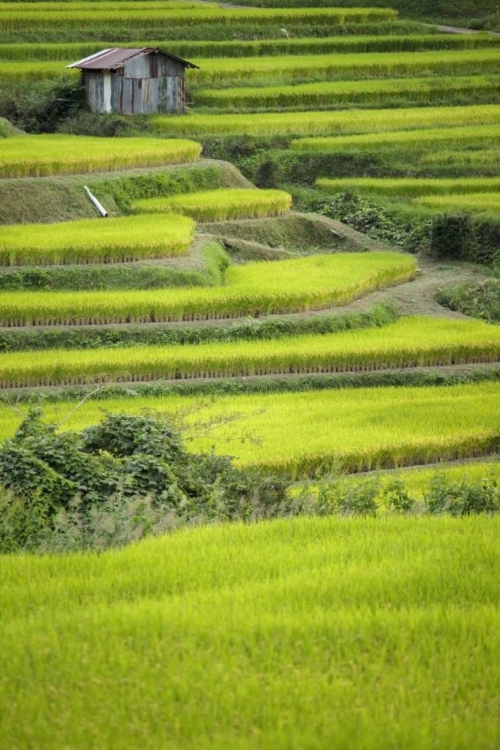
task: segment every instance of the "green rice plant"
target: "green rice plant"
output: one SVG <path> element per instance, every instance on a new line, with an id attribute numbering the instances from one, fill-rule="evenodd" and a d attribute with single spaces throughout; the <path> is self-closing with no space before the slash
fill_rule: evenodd
<path id="1" fill-rule="evenodd" d="M 388 252 L 377 252 L 310 256 L 291 260 L 254 263 L 229 267 L 226 273 L 226 285 L 222 287 L 119 292 L 83 292 L 76 294 L 57 292 L 24 293 L 20 292 L 0 294 L 0 323 L 10 326 L 106 323 L 121 322 L 137 323 L 184 320 L 221 319 L 318 309 L 341 305 L 372 290 L 409 280 L 414 276 L 416 265 L 414 257 Z M 156 215 L 143 218 L 162 226 Z"/>
<path id="2" fill-rule="evenodd" d="M 487 211 L 496 213 L 500 212 L 500 192 L 477 192 L 465 193 L 457 195 L 427 195 L 414 199 L 416 203 L 440 210 L 464 210 L 476 212 Z M 476 187 L 471 180 L 470 188 L 476 191 Z"/>
<path id="3" fill-rule="evenodd" d="M 204 7 L 198 4 L 196 8 L 176 10 L 147 6 L 141 10 L 141 3 L 134 3 L 132 9 L 122 10 L 99 5 L 89 10 L 68 10 L 58 16 L 57 21 L 59 29 L 70 28 L 86 29 L 96 25 L 110 24 L 117 29 L 127 28 L 131 26 L 135 29 L 146 28 L 160 29 L 169 27 L 220 23 L 228 25 L 241 24 L 261 25 L 290 23 L 303 25 L 324 24 L 341 26 L 346 23 L 364 23 L 395 19 L 398 13 L 392 9 L 374 8 L 326 8 L 255 10 L 251 9 L 228 9 L 224 7 Z M 33 13 L 31 9 L 27 10 L 5 12 L 0 18 L 0 30 L 21 30 L 25 29 L 41 31 L 54 25 L 54 11 L 44 11 Z"/>
<path id="4" fill-rule="evenodd" d="M 60 2 L 48 2 L 33 0 L 25 2 L 0 2 L 0 13 L 8 12 L 17 13 L 23 12 L 32 13 L 59 13 L 80 11 L 91 12 L 96 10 L 96 1 L 64 0 Z M 187 0 L 148 0 L 144 1 L 138 0 L 98 0 L 98 11 L 126 11 L 143 10 L 151 11 L 168 10 L 200 9 L 200 3 Z M 206 2 L 207 7 L 214 6 L 217 4 Z"/>
<path id="5" fill-rule="evenodd" d="M 72 264 L 77 263 L 111 263 L 131 261 L 148 258 L 162 258 L 182 255 L 186 253 L 193 239 L 195 224 L 191 219 L 170 214 L 159 217 L 150 216 L 109 218 L 104 221 L 92 219 L 46 224 L 11 225 L 0 227 L 0 265 L 7 266 Z"/>
<path id="6" fill-rule="evenodd" d="M 192 141 L 143 138 L 105 138 L 63 135 L 57 134 L 42 134 L 44 135 L 16 136 L 0 140 L 0 177 L 13 177 L 40 176 L 111 171 L 137 167 L 158 166 L 196 161 L 201 152 L 201 145 Z"/>
<path id="7" fill-rule="evenodd" d="M 75 403 L 59 402 L 46 406 L 46 419 L 57 421 L 66 417 L 64 429 L 80 429 L 100 421 L 103 411 L 139 414 L 147 409 L 154 413 L 192 413 L 186 425 L 223 418 L 225 423 L 206 437 L 197 437 L 191 441 L 195 451 L 214 448 L 220 454 L 231 453 L 241 465 L 254 465 L 265 471 L 282 473 L 294 479 L 320 476 L 339 466 L 348 473 L 400 467 L 475 457 L 496 452 L 500 447 L 500 387 L 497 381 L 454 386 L 365 388 L 230 396 L 219 396 L 215 402 L 199 397 L 141 397 L 88 401 L 70 415 Z M 0 412 L 0 436 L 11 436 L 22 419 L 23 407 L 20 414 L 7 410 Z M 251 436 L 254 440 L 241 440 L 242 435 Z"/>
<path id="8" fill-rule="evenodd" d="M 108 380 L 122 382 L 166 379 L 249 376 L 359 371 L 442 365 L 494 362 L 500 358 L 500 329 L 480 321 L 454 321 L 415 317 L 402 319 L 385 327 L 316 336 L 300 336 L 264 341 L 244 341 L 158 347 L 138 346 L 119 349 L 104 349 L 76 351 L 52 350 L 38 352 L 36 358 L 28 358 L 24 352 L 2 354 L 0 361 L 0 387 L 7 388 L 83 384 Z"/>
<path id="9" fill-rule="evenodd" d="M 480 126 L 432 129 L 424 131 L 415 130 L 388 132 L 382 132 L 370 134 L 316 138 L 305 138 L 293 141 L 290 145 L 290 149 L 301 152 L 321 151 L 330 152 L 337 152 L 351 150 L 365 151 L 398 148 L 423 150 L 456 145 L 479 148 L 484 145 L 497 144 L 500 139 L 498 126 L 489 126 Z"/>
<path id="10" fill-rule="evenodd" d="M 498 39 L 491 34 L 457 35 L 435 34 L 392 34 L 388 35 L 316 37 L 264 39 L 248 41 L 237 40 L 225 41 L 177 41 L 145 40 L 128 42 L 127 46 L 134 47 L 152 46 L 161 47 L 167 44 L 170 52 L 187 58 L 196 57 L 207 58 L 302 54 L 369 52 L 414 51 L 429 49 L 478 49 L 498 46 Z M 57 43 L 47 44 L 32 43 L 0 44 L 0 60 L 60 60 L 77 59 L 94 53 L 108 46 L 115 47 L 125 46 L 122 42 L 96 42 Z M 57 7 L 66 10 L 74 8 L 75 3 L 57 3 Z M 41 3 L 36 3 L 37 10 Z"/>
<path id="11" fill-rule="evenodd" d="M 474 105 L 470 106 L 394 109 L 352 110 L 344 112 L 313 111 L 307 112 L 251 114 L 237 115 L 207 115 L 195 114 L 172 117 L 161 115 L 155 115 L 150 118 L 151 125 L 161 133 L 175 136 L 199 134 L 203 136 L 216 135 L 315 135 L 362 133 L 373 133 L 418 128 L 461 127 L 476 125 L 497 124 L 500 118 L 500 105 Z"/>
<path id="12" fill-rule="evenodd" d="M 239 188 L 222 189 L 177 195 L 166 198 L 156 198 L 140 200 L 133 204 L 134 213 L 150 213 L 155 214 L 169 212 L 176 212 L 190 216 L 197 221 L 216 221 L 236 219 L 261 218 L 280 215 L 289 210 L 292 199 L 287 192 L 276 190 L 262 190 Z"/>
<path id="13" fill-rule="evenodd" d="M 218 89 L 202 89 L 194 92 L 194 100 L 197 105 L 205 105 L 213 107 L 249 110 L 261 108 L 279 109 L 288 108 L 301 108 L 318 106 L 326 108 L 331 105 L 360 103 L 379 106 L 383 103 L 393 103 L 409 97 L 412 103 L 441 100 L 445 102 L 459 94 L 467 94 L 475 97 L 487 95 L 491 99 L 500 89 L 500 76 L 490 76 L 450 77 L 437 78 L 391 79 L 360 81 L 327 82 L 299 84 L 293 86 L 249 87 Z"/>
<path id="14" fill-rule="evenodd" d="M 364 194 L 375 194 L 387 197 L 401 197 L 410 198 L 429 195 L 444 196 L 445 202 L 450 194 L 477 193 L 484 193 L 496 195 L 500 198 L 500 194 L 492 191 L 500 191 L 500 178 L 477 178 L 393 178 L 345 178 L 341 179 L 321 178 L 316 180 L 316 186 L 322 190 L 332 193 L 342 192 L 346 190 Z"/>
<path id="15" fill-rule="evenodd" d="M 9 707 L 0 717 L 0 731 L 6 747 L 85 750 L 93 746 L 150 749 L 162 747 L 205 750 L 210 747 L 285 750 L 290 736 L 298 749 L 324 745 L 350 747 L 354 736 L 358 747 L 465 748 L 473 737 L 474 750 L 492 750 L 498 739 L 497 690 L 500 659 L 497 638 L 500 626 L 498 572 L 500 521 L 494 517 L 446 517 L 330 518 L 277 519 L 250 524 L 225 524 L 185 529 L 136 542 L 117 550 L 40 555 L 20 554 L 1 556 L 2 635 L 0 701 Z M 95 534 L 103 541 L 113 535 L 117 519 L 110 513 Z M 130 528 L 141 535 L 140 519 L 130 518 Z M 175 512 L 171 512 L 163 530 L 175 527 Z M 141 517 L 145 507 L 130 507 L 129 514 Z M 128 506 L 118 506 L 125 516 Z"/>
<path id="16" fill-rule="evenodd" d="M 495 163 L 500 161 L 500 148 L 485 149 L 464 151 L 456 150 L 440 150 L 436 152 L 431 152 L 423 155 L 420 160 L 420 165 L 424 166 L 441 165 L 454 165 L 465 168 L 469 167 L 494 165 Z"/>
<path id="17" fill-rule="evenodd" d="M 0 86 L 15 82 L 28 82 L 33 81 L 64 78 L 78 80 L 79 71 L 72 69 L 67 69 L 64 63 L 51 61 L 34 62 L 2 61 L 0 76 Z"/>
<path id="18" fill-rule="evenodd" d="M 401 52 L 348 54 L 275 56 L 263 57 L 204 59 L 198 57 L 195 61 L 200 68 L 188 71 L 189 81 L 196 84 L 220 84 L 228 86 L 238 81 L 262 83 L 276 77 L 291 82 L 309 80 L 338 80 L 358 78 L 369 78 L 426 75 L 461 75 L 499 73 L 500 49 L 481 50 Z"/>

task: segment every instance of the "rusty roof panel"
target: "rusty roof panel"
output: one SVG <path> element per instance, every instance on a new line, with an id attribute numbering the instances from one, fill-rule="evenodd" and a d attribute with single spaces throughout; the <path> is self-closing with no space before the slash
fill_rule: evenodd
<path id="1" fill-rule="evenodd" d="M 140 54 L 146 54 L 157 53 L 162 54 L 181 63 L 186 67 L 191 68 L 199 68 L 196 65 L 168 52 L 155 48 L 109 48 L 82 59 L 66 67 L 71 68 L 76 68 L 84 70 L 110 70 L 121 66 L 128 60 Z"/>

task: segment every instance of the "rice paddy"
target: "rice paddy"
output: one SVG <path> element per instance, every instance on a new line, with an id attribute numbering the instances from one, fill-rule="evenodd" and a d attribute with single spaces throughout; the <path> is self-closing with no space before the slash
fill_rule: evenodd
<path id="1" fill-rule="evenodd" d="M 379 80 L 328 82 L 297 84 L 292 86 L 250 87 L 215 89 L 201 89 L 194 93 L 195 104 L 222 109 L 230 109 L 251 111 L 266 108 L 272 110 L 288 108 L 321 107 L 326 108 L 341 104 L 351 105 L 355 103 L 378 106 L 386 101 L 390 104 L 407 98 L 412 104 L 443 101 L 444 104 L 456 95 L 465 94 L 475 98 L 482 96 L 494 98 L 499 91 L 500 77 L 492 75 L 463 77 L 455 76 L 447 76 L 436 78 L 392 78 Z"/>
<path id="2" fill-rule="evenodd" d="M 483 193 L 500 197 L 500 193 L 494 191 L 500 191 L 500 178 L 475 178 L 469 177 L 452 179 L 412 178 L 347 178 L 341 179 L 321 178 L 316 181 L 317 187 L 328 192 L 341 192 L 345 190 L 352 190 L 356 192 L 369 194 L 374 193 L 383 196 L 392 197 L 396 196 L 400 197 L 437 196 L 446 196 L 445 201 L 454 194 Z"/>
<path id="3" fill-rule="evenodd" d="M 453 321 L 416 317 L 401 319 L 388 326 L 316 336 L 300 336 L 264 341 L 248 341 L 156 347 L 149 346 L 79 351 L 51 350 L 37 353 L 36 358 L 27 358 L 25 353 L 3 353 L 0 358 L 0 388 L 65 385 L 107 381 L 138 381 L 162 379 L 199 378 L 330 372 L 360 371 L 457 364 L 494 362 L 500 360 L 500 329 L 478 321 Z"/>
<path id="4" fill-rule="evenodd" d="M 416 203 L 440 210 L 455 210 L 460 209 L 474 212 L 489 211 L 500 212 L 500 192 L 473 192 L 457 195 L 426 195 L 415 199 Z M 471 184 L 471 189 L 475 189 L 475 185 Z"/>
<path id="5" fill-rule="evenodd" d="M 166 198 L 145 199 L 135 202 L 133 208 L 136 213 L 144 213 L 159 214 L 167 212 L 178 212 L 191 217 L 197 221 L 218 221 L 236 219 L 259 218 L 281 215 L 289 210 L 292 200 L 290 195 L 284 191 L 274 190 L 260 190 L 240 188 L 223 189 L 178 195 Z"/>
<path id="6" fill-rule="evenodd" d="M 285 135 L 372 134 L 420 128 L 427 129 L 496 125 L 500 117 L 500 105 L 473 105 L 468 106 L 390 109 L 371 109 L 369 115 L 363 110 L 353 110 L 345 112 L 313 111 L 286 113 L 238 114 L 192 114 L 173 118 L 160 115 L 152 116 L 150 122 L 154 129 L 164 134 L 178 136 L 199 134 L 204 135 Z"/>
<path id="7" fill-rule="evenodd" d="M 0 731 L 7 747 L 29 747 L 33 737 L 47 750 L 116 746 L 118 736 L 123 750 L 169 746 L 195 750 L 271 747 L 282 750 L 290 747 L 290 727 L 298 747 L 335 746 L 429 748 L 433 745 L 488 750 L 498 745 L 497 690 L 500 657 L 498 645 L 498 518 L 392 518 L 384 519 L 298 519 L 193 529 L 136 543 L 118 551 L 54 556 L 15 555 L 3 558 L 0 595 L 3 621 L 0 661 L 0 700 L 11 707 L 0 716 Z M 391 695 L 391 712 L 387 712 L 387 695 Z"/>
<path id="8" fill-rule="evenodd" d="M 197 160 L 201 152 L 201 145 L 192 141 L 145 138 L 106 138 L 49 134 L 42 135 L 16 136 L 0 139 L 0 177 L 7 178 L 72 174 L 105 171 L 112 171 L 136 167 L 149 167 L 192 162 Z"/>
<path id="9" fill-rule="evenodd" d="M 10 326 L 157 322 L 161 321 L 219 319 L 316 309 L 341 305 L 372 290 L 409 280 L 414 276 L 416 267 L 414 258 L 391 252 L 349 253 L 339 255 L 319 255 L 277 262 L 257 263 L 229 267 L 226 276 L 226 285 L 222 287 L 120 292 L 82 292 L 76 295 L 62 292 L 43 292 L 37 293 L 17 292 L 0 294 L 0 324 Z M 159 218 L 152 214 L 147 220 L 157 224 Z"/>
<path id="10" fill-rule="evenodd" d="M 186 254 L 194 236 L 195 225 L 191 218 L 165 214 L 160 217 L 149 216 L 108 218 L 103 222 L 97 219 L 92 219 L 52 224 L 13 225 L 0 227 L 0 265 L 6 266 L 105 263 L 127 262 L 150 258 L 164 258 Z"/>

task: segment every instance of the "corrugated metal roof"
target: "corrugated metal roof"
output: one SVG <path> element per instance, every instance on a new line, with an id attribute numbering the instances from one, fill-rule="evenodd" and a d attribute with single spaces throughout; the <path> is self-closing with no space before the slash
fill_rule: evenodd
<path id="1" fill-rule="evenodd" d="M 122 66 L 125 62 L 134 57 L 141 54 L 148 54 L 157 53 L 162 54 L 181 63 L 188 68 L 198 68 L 198 66 L 168 52 L 155 48 L 109 48 L 82 59 L 66 67 L 71 68 L 78 68 L 84 70 L 109 70 Z"/>

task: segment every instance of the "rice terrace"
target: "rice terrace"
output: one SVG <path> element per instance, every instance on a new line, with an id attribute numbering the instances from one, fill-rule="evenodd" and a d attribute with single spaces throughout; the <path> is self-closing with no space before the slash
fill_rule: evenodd
<path id="1" fill-rule="evenodd" d="M 500 747 L 500 13 L 495 0 L 375 0 L 363 7 L 353 0 L 0 0 L 0 747 L 13 750 L 494 750 Z"/>

